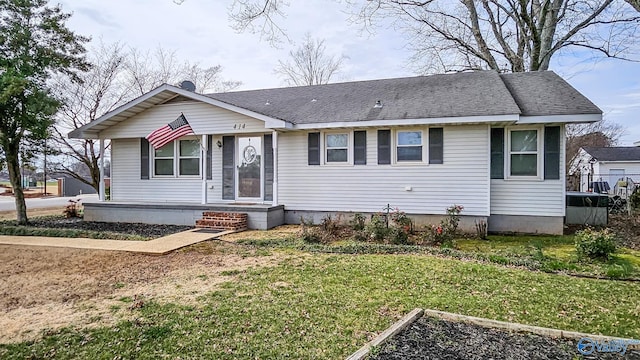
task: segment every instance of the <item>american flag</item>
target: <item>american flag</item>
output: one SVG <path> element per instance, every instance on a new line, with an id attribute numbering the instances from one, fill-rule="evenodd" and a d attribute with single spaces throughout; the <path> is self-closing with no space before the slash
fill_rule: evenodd
<path id="1" fill-rule="evenodd" d="M 177 119 L 170 123 L 156 130 L 149 134 L 146 138 L 156 150 L 157 149 L 160 148 L 166 144 L 184 135 L 193 134 L 193 131 L 183 114 L 181 114 Z"/>

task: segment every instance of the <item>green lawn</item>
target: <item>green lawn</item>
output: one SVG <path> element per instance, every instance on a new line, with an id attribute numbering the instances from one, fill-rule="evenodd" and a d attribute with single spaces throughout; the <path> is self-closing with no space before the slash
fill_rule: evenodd
<path id="1" fill-rule="evenodd" d="M 626 278 L 631 277 L 640 278 L 640 251 L 624 248 L 619 248 L 609 261 L 586 261 L 577 257 L 573 236 L 503 236 L 491 235 L 487 240 L 465 239 L 456 241 L 456 248 L 464 252 L 489 256 L 498 261 L 502 259 L 512 259 L 531 260 L 539 263 L 539 269 L 545 271 L 558 271 L 616 278 Z"/>
<path id="2" fill-rule="evenodd" d="M 634 338 L 640 338 L 640 283 L 577 278 L 425 255 L 339 255 L 313 254 L 304 256 L 295 256 L 276 267 L 251 269 L 237 274 L 219 290 L 201 298 L 196 306 L 147 302 L 142 308 L 134 310 L 135 320 L 121 322 L 113 327 L 85 330 L 69 329 L 45 336 L 41 341 L 0 346 L 0 358 L 84 358 L 99 359 L 132 358 L 272 359 L 276 358 L 313 359 L 343 359 L 411 309 L 421 307 L 540 326 Z"/>

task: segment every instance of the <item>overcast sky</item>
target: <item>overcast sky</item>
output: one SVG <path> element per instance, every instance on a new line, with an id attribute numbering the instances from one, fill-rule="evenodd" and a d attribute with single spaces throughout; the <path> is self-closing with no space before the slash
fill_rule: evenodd
<path id="1" fill-rule="evenodd" d="M 279 49 L 261 40 L 259 35 L 234 32 L 228 20 L 228 9 L 232 0 L 187 0 L 179 6 L 171 0 L 60 0 L 63 9 L 73 14 L 67 25 L 81 35 L 90 36 L 95 43 L 101 39 L 106 43 L 121 42 L 141 50 L 153 50 L 159 46 L 176 51 L 180 59 L 199 62 L 204 66 L 223 65 L 223 78 L 242 81 L 242 90 L 285 86 L 283 82 L 274 72 L 279 59 L 286 60 L 289 53 L 308 31 L 315 38 L 325 39 L 327 53 L 347 56 L 342 72 L 333 81 L 365 80 L 416 75 L 408 61 L 412 53 L 406 46 L 406 38 L 397 30 L 390 28 L 378 28 L 375 34 L 363 32 L 359 25 L 350 24 L 342 4 L 329 0 L 317 0 L 291 1 L 291 6 L 285 9 L 287 17 L 279 22 L 285 28 L 292 43 L 283 42 Z M 621 145 L 629 145 L 640 140 L 640 64 L 615 60 L 594 61 L 568 55 L 555 59 L 551 67 L 603 110 L 606 118 L 622 124 L 626 129 Z"/>

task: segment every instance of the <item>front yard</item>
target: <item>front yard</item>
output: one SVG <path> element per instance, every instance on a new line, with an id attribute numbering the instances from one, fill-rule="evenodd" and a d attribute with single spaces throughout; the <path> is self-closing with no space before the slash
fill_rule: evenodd
<path id="1" fill-rule="evenodd" d="M 344 358 L 411 309 L 420 307 L 533 325 L 640 339 L 640 282 L 589 279 L 531 271 L 526 266 L 514 267 L 463 255 L 473 253 L 500 256 L 508 259 L 527 258 L 541 249 L 542 255 L 562 258 L 569 253 L 569 238 L 541 240 L 545 245 L 506 246 L 508 238 L 488 242 L 460 241 L 458 252 L 430 254 L 405 246 L 396 247 L 396 252 L 414 252 L 409 254 L 327 254 L 331 247 L 338 252 L 372 252 L 361 244 L 310 245 L 299 242 L 290 228 L 277 234 L 250 232 L 226 239 L 246 244 L 212 241 L 162 257 L 150 257 L 131 254 L 54 249 L 1 247 L 0 254 L 0 288 L 2 292 L 0 331 L 0 358 L 144 358 L 230 358 L 239 359 L 304 358 L 333 359 Z M 391 246 L 376 248 L 394 252 Z"/>

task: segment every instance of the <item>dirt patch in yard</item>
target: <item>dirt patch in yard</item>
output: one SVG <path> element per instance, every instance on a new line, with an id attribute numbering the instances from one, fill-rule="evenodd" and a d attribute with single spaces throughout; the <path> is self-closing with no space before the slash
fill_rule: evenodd
<path id="1" fill-rule="evenodd" d="M 98 326 L 111 324 L 130 315 L 129 308 L 144 301 L 194 303 L 197 297 L 215 289 L 220 283 L 233 279 L 233 274 L 251 267 L 273 266 L 283 259 L 282 255 L 260 256 L 253 251 L 237 245 L 208 241 L 165 256 L 154 256 L 117 252 L 57 248 L 0 246 L 0 343 L 16 342 L 38 338 L 43 330 L 71 326 Z"/>
<path id="2" fill-rule="evenodd" d="M 32 217 L 45 216 L 62 215 L 65 207 L 52 207 L 50 208 L 43 208 L 39 209 L 27 210 L 27 215 L 30 220 Z M 9 211 L 0 211 L 0 220 L 16 220 L 16 210 L 11 210 Z"/>

